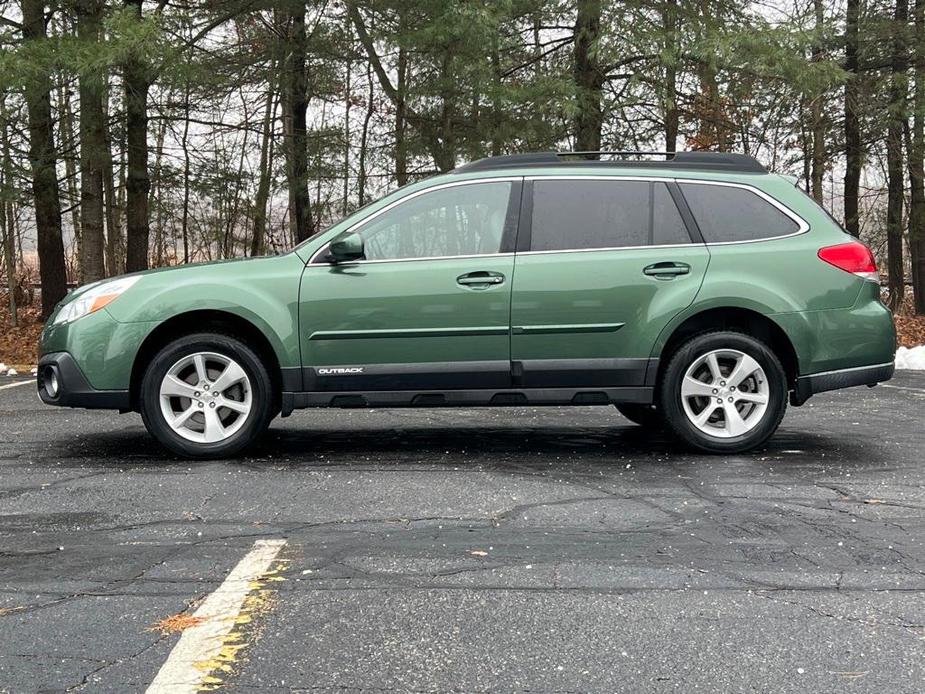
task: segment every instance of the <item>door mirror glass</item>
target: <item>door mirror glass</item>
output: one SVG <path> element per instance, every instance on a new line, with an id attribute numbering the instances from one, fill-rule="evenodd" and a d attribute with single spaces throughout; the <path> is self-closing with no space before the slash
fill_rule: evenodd
<path id="1" fill-rule="evenodd" d="M 336 263 L 353 261 L 365 258 L 364 241 L 360 235 L 352 232 L 345 232 L 340 234 L 331 241 L 329 245 L 329 256 L 332 262 Z"/>

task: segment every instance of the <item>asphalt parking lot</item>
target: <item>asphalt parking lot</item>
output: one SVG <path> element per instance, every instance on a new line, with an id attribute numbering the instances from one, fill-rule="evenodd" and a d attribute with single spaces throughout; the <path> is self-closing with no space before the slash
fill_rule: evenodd
<path id="1" fill-rule="evenodd" d="M 186 663 L 196 689 L 235 692 L 592 692 L 705 691 L 922 692 L 925 667 L 925 374 L 902 372 L 888 386 L 821 395 L 789 413 L 767 449 L 749 455 L 712 457 L 688 454 L 660 435 L 631 425 L 611 408 L 547 409 L 304 411 L 274 423 L 269 437 L 250 458 L 197 464 L 166 456 L 147 435 L 138 416 L 48 408 L 40 404 L 31 385 L 11 386 L 22 379 L 0 379 L 0 691 L 140 692 L 176 673 L 179 633 L 151 628 L 172 615 L 193 625 L 182 638 L 204 628 L 196 614 L 255 550 L 276 539 L 272 557 L 244 582 L 242 607 L 226 620 L 218 656 Z"/>

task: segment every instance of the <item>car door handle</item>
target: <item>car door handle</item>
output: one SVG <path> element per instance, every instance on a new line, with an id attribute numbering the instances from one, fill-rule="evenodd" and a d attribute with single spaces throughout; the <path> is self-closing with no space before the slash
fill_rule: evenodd
<path id="1" fill-rule="evenodd" d="M 648 266 L 643 269 L 643 274 L 654 277 L 658 279 L 670 279 L 677 276 L 689 274 L 691 269 L 690 265 L 685 263 L 667 262 L 660 262 Z"/>
<path id="2" fill-rule="evenodd" d="M 504 275 L 496 272 L 482 271 L 476 271 L 459 276 L 456 281 L 459 285 L 476 288 L 485 288 L 489 286 L 503 283 L 505 279 Z"/>

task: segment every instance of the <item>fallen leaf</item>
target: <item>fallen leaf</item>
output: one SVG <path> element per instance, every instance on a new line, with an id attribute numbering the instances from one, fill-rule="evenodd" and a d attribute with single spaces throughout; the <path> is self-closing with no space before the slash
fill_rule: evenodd
<path id="1" fill-rule="evenodd" d="M 148 631 L 159 631 L 164 635 L 172 633 L 179 632 L 202 623 L 203 619 L 184 613 L 180 613 L 161 620 L 149 628 Z"/>

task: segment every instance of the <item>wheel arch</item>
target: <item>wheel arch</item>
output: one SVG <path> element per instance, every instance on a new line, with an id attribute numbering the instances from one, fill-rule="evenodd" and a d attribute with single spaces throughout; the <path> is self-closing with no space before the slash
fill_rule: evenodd
<path id="1" fill-rule="evenodd" d="M 755 310 L 738 306 L 721 306 L 703 309 L 682 319 L 674 327 L 667 329 L 660 335 L 654 356 L 658 357 L 659 366 L 653 383 L 657 384 L 670 357 L 684 341 L 698 334 L 716 330 L 732 330 L 742 332 L 762 341 L 769 346 L 781 362 L 786 374 L 789 388 L 793 386 L 800 372 L 798 356 L 792 340 L 785 330 L 770 317 Z"/>
<path id="2" fill-rule="evenodd" d="M 181 313 L 157 325 L 146 337 L 140 346 L 133 363 L 130 382 L 130 401 L 133 408 L 137 409 L 141 384 L 145 370 L 159 350 L 171 341 L 184 335 L 206 332 L 217 332 L 229 335 L 244 342 L 258 353 L 265 362 L 273 384 L 275 401 L 278 407 L 283 387 L 283 375 L 279 356 L 270 339 L 255 323 L 237 314 L 226 311 L 210 309 L 204 309 Z"/>

